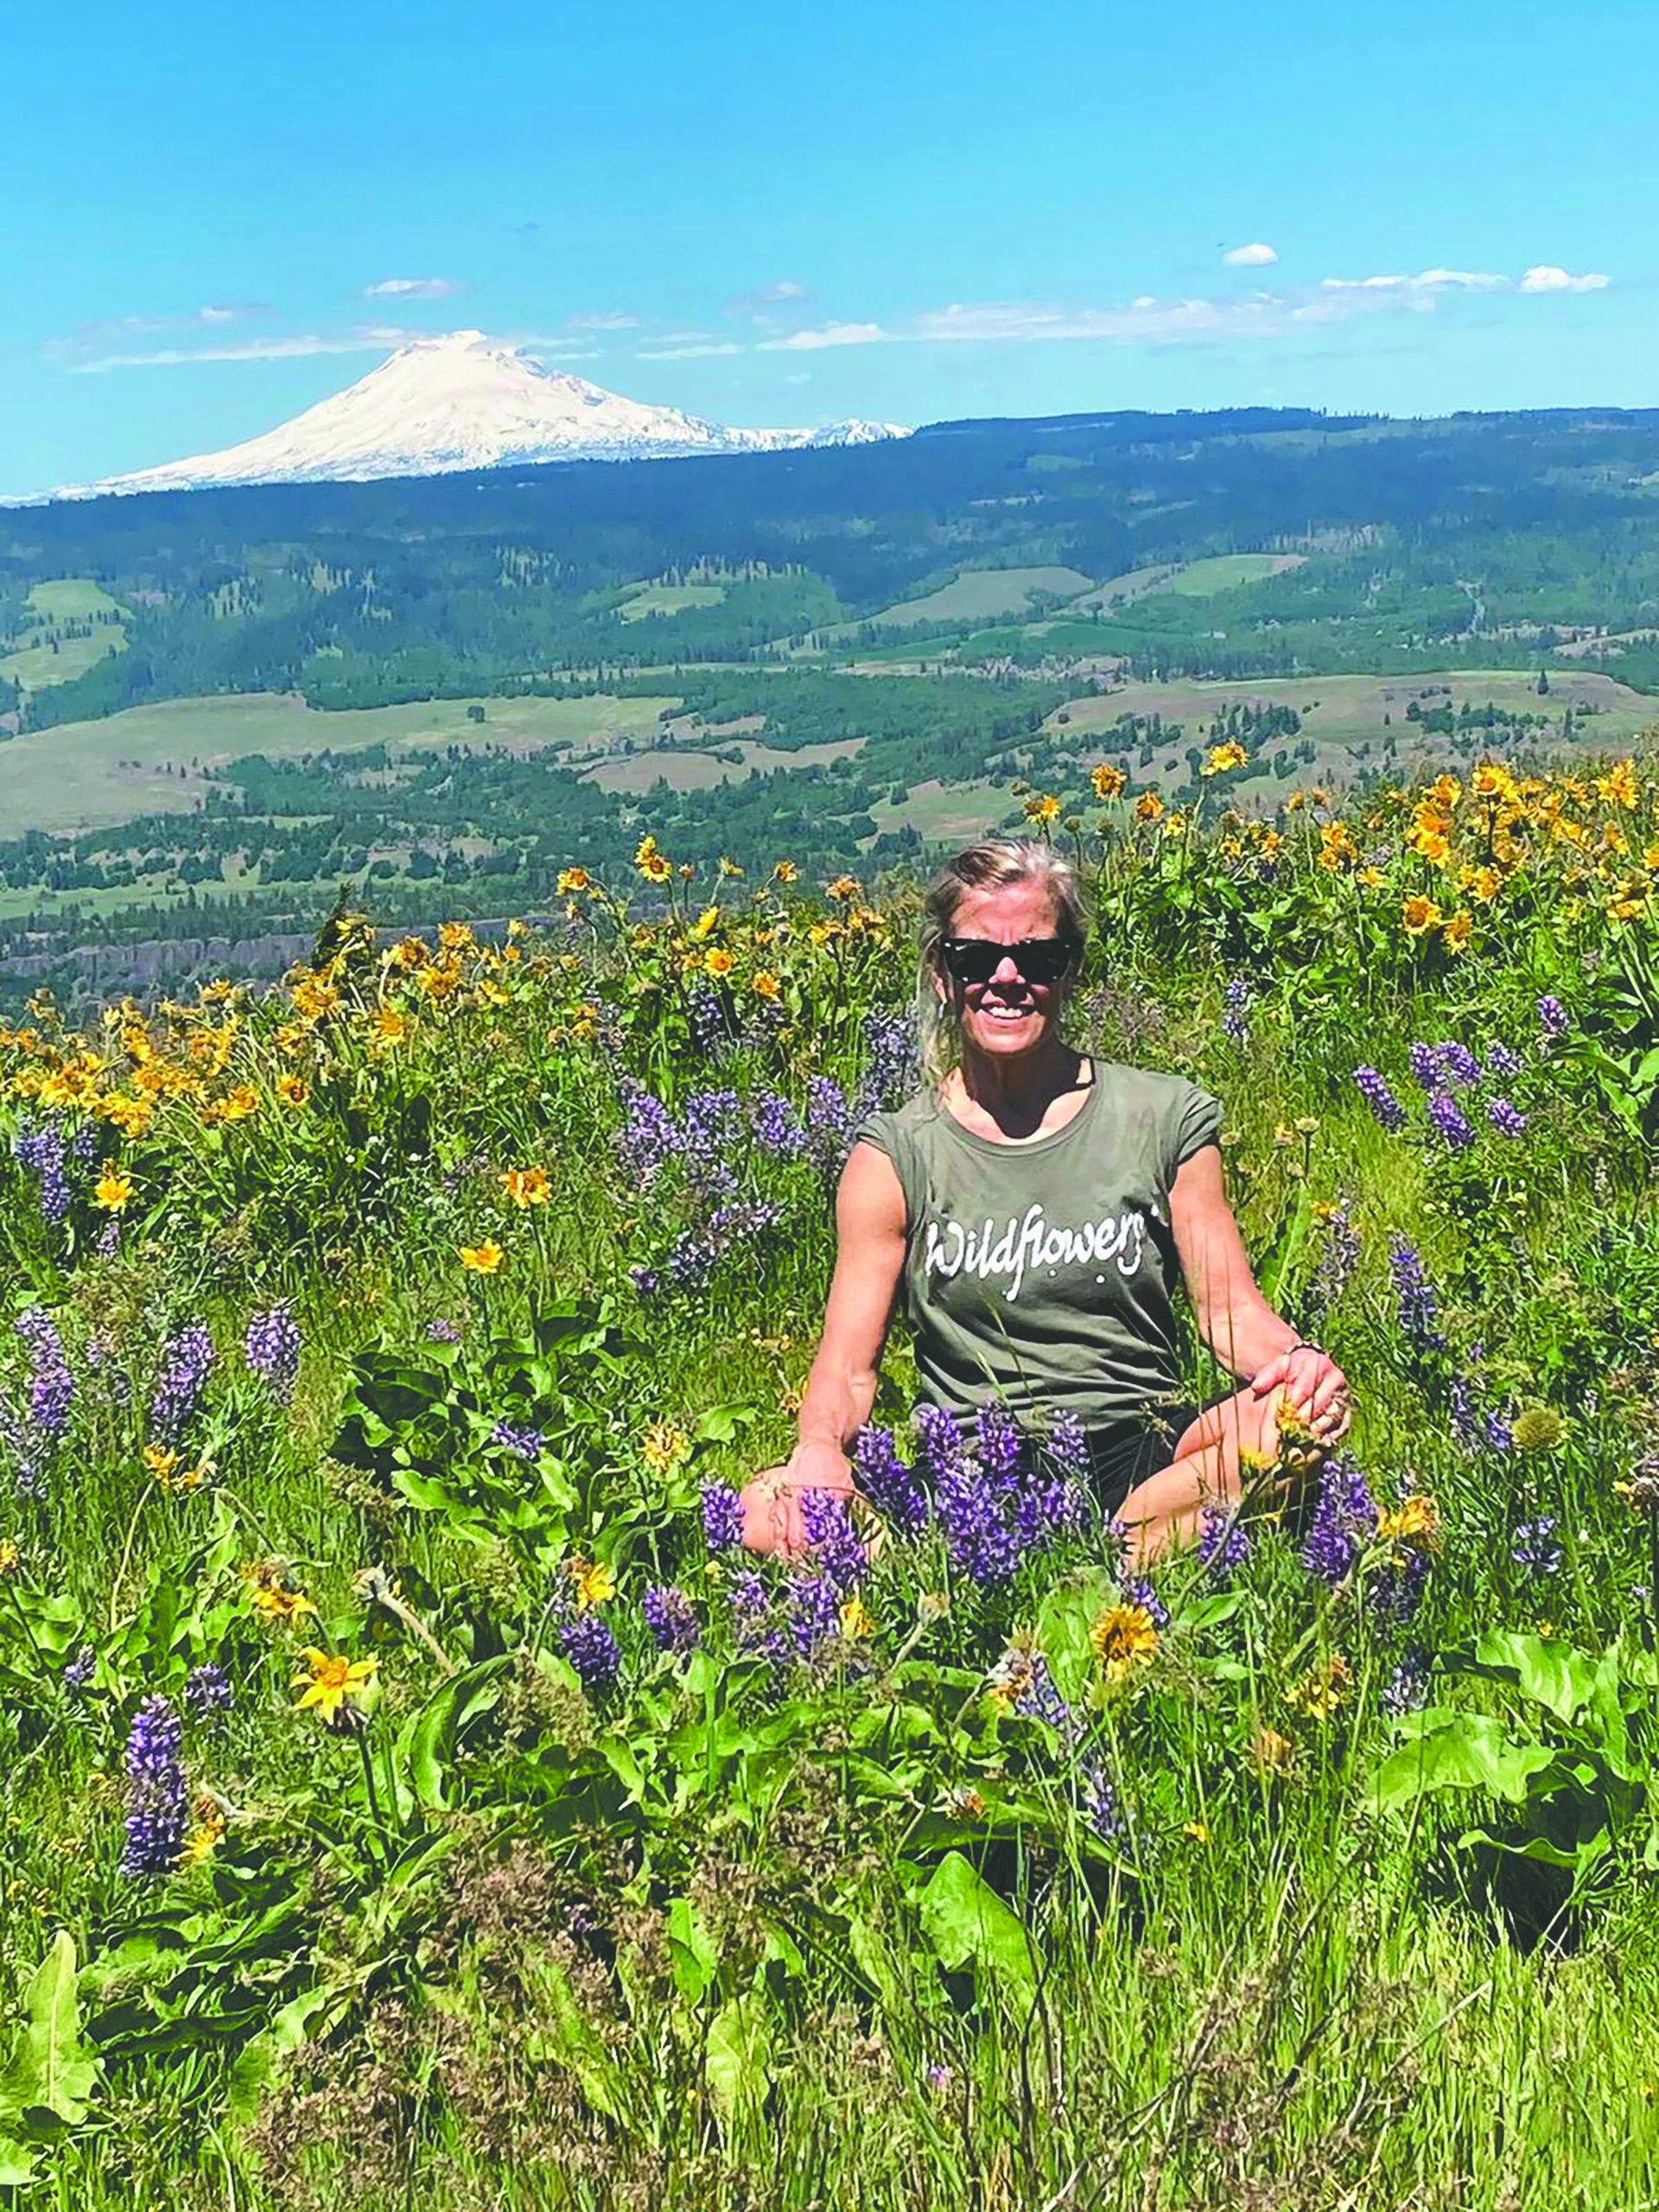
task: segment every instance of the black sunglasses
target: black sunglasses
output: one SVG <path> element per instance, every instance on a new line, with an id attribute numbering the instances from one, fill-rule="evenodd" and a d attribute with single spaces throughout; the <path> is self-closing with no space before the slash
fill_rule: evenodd
<path id="1" fill-rule="evenodd" d="M 1012 944 L 979 938 L 945 937 L 940 942 L 940 954 L 944 965 L 956 981 L 981 985 L 989 981 L 1005 960 L 1012 960 L 1026 982 L 1037 987 L 1052 986 L 1069 969 L 1081 948 L 1079 940 L 1069 935 L 1024 939 Z"/>

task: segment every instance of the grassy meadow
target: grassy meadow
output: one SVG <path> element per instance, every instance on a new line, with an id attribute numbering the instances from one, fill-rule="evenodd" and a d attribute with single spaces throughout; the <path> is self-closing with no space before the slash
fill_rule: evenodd
<path id="1" fill-rule="evenodd" d="M 1228 1180 L 1262 1283 L 1353 1380 L 1356 1427 L 1335 1459 L 1281 1462 L 1147 1575 L 1091 1510 L 1058 1427 L 919 1424 L 902 1326 L 856 1459 L 868 1516 L 819 1507 L 804 1559 L 754 1563 L 734 1544 L 734 1486 L 786 1451 L 829 1282 L 833 1184 L 861 1116 L 911 1089 L 915 886 L 817 880 L 809 852 L 689 880 L 646 832 L 625 882 L 567 869 L 557 922 L 480 942 L 464 925 L 396 942 L 340 912 L 283 984 L 257 995 L 226 981 L 69 1033 L 46 1001 L 0 1039 L 8 1323 L 0 1332 L 0 2194 L 19 2208 L 413 2208 L 929 2206 L 1623 2212 L 1653 2200 L 1659 2151 L 1659 1658 L 1658 776 L 1648 757 L 1533 775 L 1469 766 L 1341 814 L 1300 789 L 1253 817 L 1217 798 L 1178 817 L 1106 761 L 1075 829 L 1041 791 L 1025 810 L 1083 861 L 1097 919 L 1071 1033 L 1088 1050 L 1190 1076 L 1221 1097 Z M 1218 1373 L 1190 1340 L 1185 1381 L 1208 1393 Z"/>

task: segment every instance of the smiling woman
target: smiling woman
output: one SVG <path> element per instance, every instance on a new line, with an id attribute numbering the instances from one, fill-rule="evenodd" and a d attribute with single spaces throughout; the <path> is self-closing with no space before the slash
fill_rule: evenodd
<path id="1" fill-rule="evenodd" d="M 1193 1533 L 1206 1503 L 1237 1497 L 1246 1454 L 1274 1454 L 1286 1408 L 1325 1445 L 1348 1427 L 1348 1385 L 1326 1353 L 1298 1339 L 1258 1292 L 1221 1179 L 1218 1102 L 1181 1077 L 1084 1058 L 1060 1034 L 1066 995 L 1080 969 L 1088 922 L 1073 870 L 1046 842 L 1001 838 L 969 848 L 950 864 L 929 893 L 918 977 L 925 1081 L 913 1099 L 866 1122 L 842 1176 L 837 1210 L 839 1247 L 821 1344 L 801 1408 L 797 1451 L 745 1491 L 746 1540 L 756 1550 L 794 1549 L 802 1543 L 801 1492 L 852 1489 L 847 1452 L 873 1406 L 885 1333 L 900 1294 L 913 1324 L 917 1363 L 927 1398 L 959 1415 L 997 1399 L 1086 1451 L 1100 1507 L 1133 1525 L 1142 1559 Z M 1180 1402 L 1175 1300 L 1184 1282 L 1203 1341 L 1246 1386 L 1198 1408 Z"/>

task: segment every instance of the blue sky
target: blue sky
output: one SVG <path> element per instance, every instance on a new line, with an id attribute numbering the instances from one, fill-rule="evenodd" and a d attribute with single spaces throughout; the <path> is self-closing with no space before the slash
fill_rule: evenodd
<path id="1" fill-rule="evenodd" d="M 1370 10 L 1294 0 L 1132 10 L 1076 0 L 912 0 L 804 11 L 744 0 L 699 10 L 636 0 L 626 8 L 272 1 L 248 11 L 174 0 L 150 10 L 79 0 L 68 53 L 61 13 L 18 10 L 7 29 L 7 208 L 0 345 L 0 492 L 21 492 L 152 464 L 252 436 L 364 372 L 404 334 L 477 327 L 632 396 L 741 424 L 1266 403 L 1430 414 L 1458 408 L 1659 403 L 1655 19 L 1651 2 L 1402 1 Z"/>

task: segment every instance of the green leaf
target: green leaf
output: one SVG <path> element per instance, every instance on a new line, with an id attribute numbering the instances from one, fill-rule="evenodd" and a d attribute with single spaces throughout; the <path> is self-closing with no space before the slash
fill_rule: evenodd
<path id="1" fill-rule="evenodd" d="M 432 1810 L 448 1810 L 448 1772 L 453 1760 L 455 1738 L 461 1721 L 496 1700 L 495 1680 L 512 1664 L 512 1656 L 502 1654 L 480 1662 L 444 1683 L 405 1729 L 399 1747 L 405 1771 L 422 1806 Z"/>
<path id="2" fill-rule="evenodd" d="M 22 2184 L 33 2178 L 36 2154 L 35 2151 L 7 2136 L 0 2135 L 0 2186 L 10 2187 Z"/>
<path id="3" fill-rule="evenodd" d="M 1496 1630 L 1480 1637 L 1471 1657 L 1454 1654 L 1445 1662 L 1447 1672 L 1465 1672 L 1515 1685 L 1525 1696 L 1546 1707 L 1561 1720 L 1569 1721 L 1594 1700 L 1602 1685 L 1603 1666 L 1569 1645 L 1529 1634 Z"/>
<path id="4" fill-rule="evenodd" d="M 771 2032 L 764 2002 L 758 1992 L 753 1990 L 723 2005 L 709 2026 L 705 2056 L 706 2075 L 716 2105 L 728 2122 L 745 2108 L 758 2111 L 770 2085 Z"/>
<path id="5" fill-rule="evenodd" d="M 1383 1762 L 1372 1779 L 1370 1794 L 1373 1810 L 1395 1811 L 1428 1793 L 1446 1789 L 1483 1789 L 1511 1803 L 1526 1798 L 1529 1780 L 1554 1764 L 1555 1754 L 1537 1742 L 1514 1743 L 1504 1723 L 1490 1716 L 1459 1714 L 1403 1745 Z"/>
<path id="6" fill-rule="evenodd" d="M 698 1419 L 693 1432 L 694 1440 L 725 1443 L 733 1440 L 739 1427 L 753 1422 L 757 1418 L 757 1408 L 746 1405 L 730 1405 L 710 1408 Z"/>
<path id="7" fill-rule="evenodd" d="M 667 1936 L 672 1974 L 677 1986 L 691 2004 L 699 2004 L 719 1974 L 719 1953 L 690 1899 L 677 1897 L 668 1908 Z"/>
<path id="8" fill-rule="evenodd" d="M 97 2069 L 81 2043 L 75 1944 L 68 1930 L 60 1930 L 49 1951 L 30 1981 L 28 1995 L 29 2020 L 0 2078 L 0 2120 L 12 2120 L 43 2110 L 70 2126 L 84 2120 Z"/>
<path id="9" fill-rule="evenodd" d="M 960 1852 L 950 1853 L 918 1898 L 922 1928 L 945 1968 L 955 1971 L 970 1963 L 1027 2009 L 1035 2003 L 1036 1978 L 1026 1927 Z"/>

